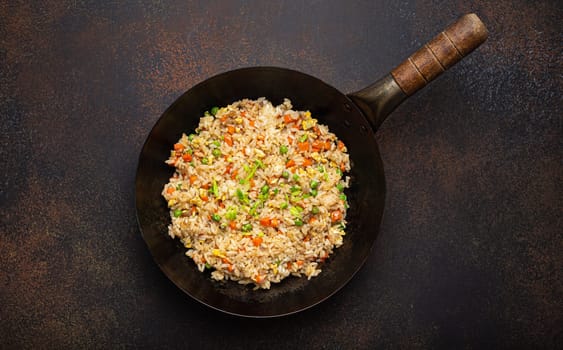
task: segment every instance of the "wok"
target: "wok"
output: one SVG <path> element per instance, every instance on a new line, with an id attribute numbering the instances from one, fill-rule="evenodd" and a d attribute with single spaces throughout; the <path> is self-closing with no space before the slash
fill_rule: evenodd
<path id="1" fill-rule="evenodd" d="M 136 179 L 136 198 L 137 220 L 144 239 L 155 260 L 167 277 L 183 291 L 198 301 L 215 309 L 232 314 L 251 317 L 272 317 L 290 314 L 306 309 L 323 301 L 342 288 L 356 273 L 364 263 L 378 234 L 385 203 L 385 179 L 383 166 L 374 133 L 389 113 L 403 101 L 484 42 L 487 36 L 487 29 L 475 14 L 467 14 L 457 21 L 377 82 L 357 92 L 346 95 L 315 77 L 289 69 L 273 67 L 242 68 L 217 75 L 194 86 L 177 99 L 163 114 L 152 129 L 140 153 Z M 179 240 L 171 239 L 167 233 L 167 226 L 170 222 L 169 211 L 160 193 L 174 171 L 163 162 L 168 158 L 170 150 L 184 132 L 188 133 L 195 129 L 204 112 L 214 106 L 224 106 L 241 99 L 265 97 L 275 104 L 281 103 L 287 96 L 297 110 L 308 110 L 322 123 L 328 126 L 347 146 L 352 164 L 350 174 L 351 186 L 346 192 L 349 202 L 347 234 L 343 243 L 322 266 L 322 273 L 313 279 L 290 277 L 277 284 L 273 284 L 270 290 L 256 290 L 232 281 L 214 281 L 208 273 L 199 272 L 192 260 L 185 256 L 185 249 Z"/>

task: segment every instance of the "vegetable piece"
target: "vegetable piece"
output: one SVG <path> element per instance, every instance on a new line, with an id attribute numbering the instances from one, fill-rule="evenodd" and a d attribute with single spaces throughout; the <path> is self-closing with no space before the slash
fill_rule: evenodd
<path id="1" fill-rule="evenodd" d="M 294 222 L 295 225 L 298 226 L 303 226 L 304 223 L 303 222 L 301 218 L 296 218 Z"/>
<path id="2" fill-rule="evenodd" d="M 282 177 L 287 179 L 288 177 L 289 179 L 290 173 L 286 170 L 284 170 L 282 173 Z"/>
<path id="3" fill-rule="evenodd" d="M 182 210 L 180 209 L 176 209 L 176 211 L 175 209 L 173 213 L 174 217 L 176 217 L 177 218 L 181 216 L 182 212 Z"/>
<path id="4" fill-rule="evenodd" d="M 342 194 L 338 197 L 342 200 L 345 201 L 347 200 L 347 198 L 346 194 Z"/>
<path id="5" fill-rule="evenodd" d="M 344 185 L 342 183 L 338 183 L 336 186 L 339 191 L 339 192 L 343 192 L 344 188 Z"/>
<path id="6" fill-rule="evenodd" d="M 261 225 L 267 227 L 271 226 L 271 218 L 267 217 L 263 217 L 265 218 L 261 218 L 259 222 L 260 222 Z"/>
<path id="7" fill-rule="evenodd" d="M 341 151 L 345 148 L 345 146 L 343 142 L 339 140 L 337 143 L 337 149 Z"/>
<path id="8" fill-rule="evenodd" d="M 225 213 L 225 218 L 229 220 L 235 220 L 238 213 L 238 209 L 235 207 L 230 207 L 227 211 L 226 215 Z"/>
<path id="9" fill-rule="evenodd" d="M 308 139 L 308 135 L 306 133 L 304 134 L 299 138 L 299 142 L 303 143 L 304 142 Z"/>
<path id="10" fill-rule="evenodd" d="M 279 226 L 279 220 L 276 218 L 272 218 L 270 224 L 271 227 L 276 228 Z"/>
<path id="11" fill-rule="evenodd" d="M 182 155 L 182 159 L 186 162 L 190 162 L 192 159 L 192 158 L 191 154 L 187 153 L 185 153 Z"/>
<path id="12" fill-rule="evenodd" d="M 211 192 L 216 198 L 220 196 L 219 195 L 218 187 L 217 183 L 215 179 L 213 179 L 212 185 Z"/>
<path id="13" fill-rule="evenodd" d="M 317 189 L 319 185 L 319 182 L 315 180 L 312 180 L 310 183 L 310 187 L 313 189 Z"/>
<path id="14" fill-rule="evenodd" d="M 214 148 L 212 152 L 213 156 L 218 157 L 222 156 L 221 155 L 221 151 L 217 148 Z"/>
<path id="15" fill-rule="evenodd" d="M 227 128 L 227 132 L 232 135 L 232 134 L 236 133 L 234 132 L 236 131 L 234 126 L 230 125 L 228 125 Z"/>
<path id="16" fill-rule="evenodd" d="M 229 134 L 225 134 L 224 136 L 224 140 L 226 144 L 232 147 L 233 145 L 233 140 L 231 135 Z"/>
<path id="17" fill-rule="evenodd" d="M 212 107 L 210 111 L 213 116 L 215 116 L 217 113 L 219 109 L 219 108 L 215 106 L 213 107 Z"/>
<path id="18" fill-rule="evenodd" d="M 304 209 L 298 206 L 292 206 L 290 209 L 290 213 L 294 216 L 300 217 L 303 210 Z"/>
<path id="19" fill-rule="evenodd" d="M 340 210 L 334 210 L 336 211 L 332 211 L 330 215 L 331 219 L 331 222 L 334 223 L 342 220 L 342 214 Z"/>
<path id="20" fill-rule="evenodd" d="M 319 208 L 315 206 L 315 207 L 312 208 L 311 213 L 317 215 L 315 214 L 319 214 L 320 210 Z"/>
<path id="21" fill-rule="evenodd" d="M 176 151 L 180 151 L 184 149 L 186 147 L 180 143 L 176 143 L 175 145 L 174 143 L 174 150 Z"/>
<path id="22" fill-rule="evenodd" d="M 294 174 L 292 178 L 293 178 L 294 181 L 298 181 L 300 178 L 298 174 Z"/>
<path id="23" fill-rule="evenodd" d="M 237 229 L 236 228 L 236 223 L 235 221 L 231 221 L 229 224 L 229 227 L 233 230 Z"/>
<path id="24" fill-rule="evenodd" d="M 302 163 L 303 166 L 311 166 L 313 163 L 313 161 L 309 158 L 305 158 Z"/>
<path id="25" fill-rule="evenodd" d="M 311 189 L 310 194 L 314 197 L 316 197 L 318 194 L 318 190 L 316 189 Z"/>
<path id="26" fill-rule="evenodd" d="M 189 181 L 191 185 L 192 184 L 196 181 L 197 177 L 196 175 L 192 175 L 189 177 Z"/>
<path id="27" fill-rule="evenodd" d="M 212 217 L 213 220 L 217 222 L 219 222 L 221 220 L 221 216 L 217 214 L 213 214 Z"/>
<path id="28" fill-rule="evenodd" d="M 284 120 L 284 123 L 287 124 L 294 122 L 294 121 L 291 117 L 291 116 L 287 114 L 283 116 Z"/>
<path id="29" fill-rule="evenodd" d="M 209 164 L 209 162 L 208 158 L 205 157 L 201 159 L 202 164 L 207 165 Z"/>
<path id="30" fill-rule="evenodd" d="M 280 206 L 280 209 L 286 209 L 288 208 L 288 204 L 287 202 L 283 202 Z"/>
<path id="31" fill-rule="evenodd" d="M 285 145 L 281 145 L 279 151 L 280 149 L 280 154 L 284 155 L 288 153 L 288 147 Z"/>
<path id="32" fill-rule="evenodd" d="M 172 194 L 175 190 L 175 188 L 173 187 L 168 187 L 166 191 L 167 194 Z"/>
<path id="33" fill-rule="evenodd" d="M 309 147 L 309 142 L 299 142 L 297 145 L 299 150 L 302 152 L 304 152 L 308 151 Z"/>
<path id="34" fill-rule="evenodd" d="M 291 160 L 287 161 L 286 166 L 287 168 L 295 166 L 295 161 L 293 159 L 289 159 Z"/>
<path id="35" fill-rule="evenodd" d="M 194 139 L 196 135 L 195 134 L 191 134 L 188 136 L 188 140 L 190 141 L 194 141 L 192 140 Z"/>
<path id="36" fill-rule="evenodd" d="M 254 237 L 252 241 L 254 246 L 258 247 L 259 246 L 262 244 L 263 240 L 263 238 L 259 236 L 255 237 Z"/>
<path id="37" fill-rule="evenodd" d="M 252 224 L 248 223 L 242 225 L 242 231 L 245 232 L 249 232 L 251 231 L 253 227 L 252 228 Z"/>

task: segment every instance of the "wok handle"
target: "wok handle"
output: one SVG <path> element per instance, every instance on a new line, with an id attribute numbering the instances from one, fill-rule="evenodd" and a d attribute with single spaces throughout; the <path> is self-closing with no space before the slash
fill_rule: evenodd
<path id="1" fill-rule="evenodd" d="M 391 112 L 406 99 L 470 53 L 485 41 L 488 35 L 487 29 L 478 16 L 472 13 L 463 16 L 416 52 L 381 79 L 373 84 L 348 96 L 364 113 L 375 131 Z"/>
<path id="2" fill-rule="evenodd" d="M 395 68 L 392 70 L 391 74 L 403 92 L 409 97 L 463 58 L 483 43 L 486 39 L 488 35 L 486 27 L 476 14 L 472 13 L 463 16 L 439 34 Z"/>

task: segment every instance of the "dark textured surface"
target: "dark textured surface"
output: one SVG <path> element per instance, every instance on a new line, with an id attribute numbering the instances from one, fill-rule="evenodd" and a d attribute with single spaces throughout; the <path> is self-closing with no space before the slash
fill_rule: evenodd
<path id="1" fill-rule="evenodd" d="M 0 348 L 268 348 L 531 348 L 560 348 L 563 342 L 562 131 L 562 6 L 556 1 L 433 1 L 307 1 L 98 2 L 88 1 L 0 2 Z M 191 86 L 216 73 L 245 66 L 275 65 L 302 70 L 346 92 L 357 90 L 379 78 L 461 14 L 476 11 L 491 32 L 486 44 L 397 109 L 376 134 L 386 171 L 387 197 L 382 229 L 369 260 L 352 282 L 328 301 L 297 315 L 271 320 L 240 319 L 215 312 L 190 299 L 165 278 L 152 259 L 136 227 L 134 204 L 134 179 L 138 153 L 150 128 L 173 100 Z"/>

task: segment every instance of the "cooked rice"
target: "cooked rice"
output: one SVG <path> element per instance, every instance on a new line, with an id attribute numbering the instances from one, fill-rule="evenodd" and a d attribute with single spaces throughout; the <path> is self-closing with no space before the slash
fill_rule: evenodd
<path id="1" fill-rule="evenodd" d="M 243 99 L 220 109 L 215 108 L 203 116 L 194 135 L 182 135 L 166 163 L 177 169 L 161 193 L 168 202 L 172 222 L 169 226 L 169 235 L 180 239 L 187 249 L 186 255 L 193 259 L 200 271 L 210 268 L 212 278 L 218 280 L 233 280 L 243 284 L 254 283 L 256 287 L 266 289 L 290 275 L 313 277 L 321 272 L 321 263 L 332 254 L 334 249 L 342 245 L 345 233 L 347 201 L 343 191 L 349 185 L 349 178 L 342 173 L 350 170 L 350 162 L 345 145 L 324 125 L 318 124 L 309 111 L 294 111 L 288 98 L 279 106 L 274 106 L 264 98 L 256 100 Z"/>

